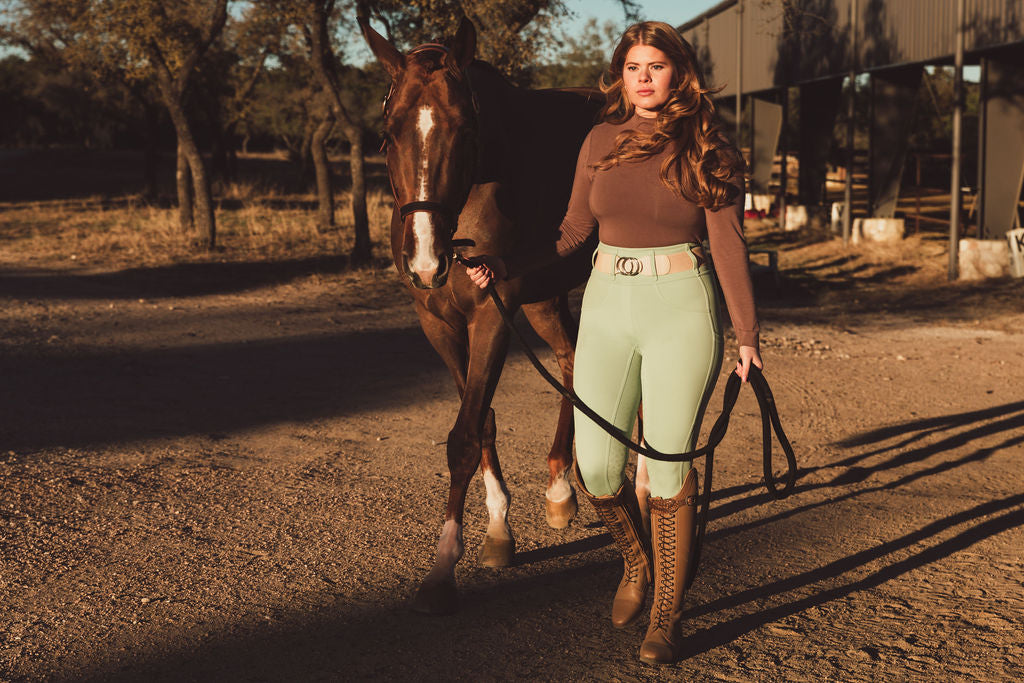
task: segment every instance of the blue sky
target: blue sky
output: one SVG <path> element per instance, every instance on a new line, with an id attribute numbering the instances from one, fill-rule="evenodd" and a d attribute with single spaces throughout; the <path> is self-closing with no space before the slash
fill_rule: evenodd
<path id="1" fill-rule="evenodd" d="M 641 6 L 641 19 L 663 21 L 675 25 L 679 25 L 718 4 L 721 0 L 642 0 L 635 3 Z M 566 0 L 566 6 L 577 15 L 569 22 L 570 26 L 582 27 L 589 18 L 597 18 L 600 23 L 610 20 L 618 24 L 624 24 L 624 16 L 620 4 L 614 0 Z"/>

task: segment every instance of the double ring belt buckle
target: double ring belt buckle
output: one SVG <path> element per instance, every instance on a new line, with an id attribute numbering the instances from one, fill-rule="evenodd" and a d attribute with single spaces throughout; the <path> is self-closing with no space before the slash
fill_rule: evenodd
<path id="1" fill-rule="evenodd" d="M 631 256 L 617 256 L 615 263 L 615 273 L 631 277 L 639 275 L 643 270 L 644 263 L 640 258 Z"/>

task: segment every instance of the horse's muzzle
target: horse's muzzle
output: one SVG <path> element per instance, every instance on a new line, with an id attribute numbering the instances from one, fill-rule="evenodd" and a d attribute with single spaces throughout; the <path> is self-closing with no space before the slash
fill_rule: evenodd
<path id="1" fill-rule="evenodd" d="M 407 255 L 402 254 L 402 267 L 404 272 L 414 287 L 420 289 L 434 289 L 439 288 L 445 285 L 450 271 L 452 257 L 450 253 L 439 257 L 439 264 L 436 271 L 432 274 L 425 272 L 418 272 L 411 269 Z"/>

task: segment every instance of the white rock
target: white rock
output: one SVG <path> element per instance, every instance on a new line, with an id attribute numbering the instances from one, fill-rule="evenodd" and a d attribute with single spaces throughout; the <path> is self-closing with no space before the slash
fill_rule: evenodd
<path id="1" fill-rule="evenodd" d="M 851 242 L 856 244 L 862 241 L 867 242 L 896 242 L 903 239 L 905 231 L 904 219 L 888 218 L 858 218 L 853 221 L 851 232 Z"/>
<path id="2" fill-rule="evenodd" d="M 808 214 L 807 207 L 803 205 L 787 205 L 784 226 L 784 231 L 788 232 L 799 230 L 808 224 Z"/>
<path id="3" fill-rule="evenodd" d="M 959 242 L 958 256 L 959 260 L 959 278 L 966 280 L 973 280 L 1006 276 L 1010 274 L 1010 253 L 1008 240 L 981 240 L 970 238 L 962 238 Z"/>

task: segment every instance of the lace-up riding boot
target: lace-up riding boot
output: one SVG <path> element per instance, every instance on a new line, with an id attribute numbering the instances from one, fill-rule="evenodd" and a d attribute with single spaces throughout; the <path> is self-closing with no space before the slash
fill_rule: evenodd
<path id="1" fill-rule="evenodd" d="M 642 661 L 652 664 L 668 664 L 674 662 L 680 654 L 682 639 L 680 625 L 683 609 L 683 600 L 691 569 L 692 552 L 696 533 L 697 482 L 696 469 L 690 469 L 679 492 L 672 498 L 650 497 L 650 505 L 654 567 L 654 597 L 649 626 L 639 654 Z"/>
<path id="2" fill-rule="evenodd" d="M 624 558 L 624 574 L 618 586 L 612 605 L 612 624 L 617 628 L 625 627 L 642 613 L 651 576 L 650 546 L 642 527 L 635 491 L 628 476 L 614 495 L 597 497 L 590 494 L 587 490 L 577 466 L 575 472 L 580 489 L 593 506 L 598 516 L 607 528 Z"/>

